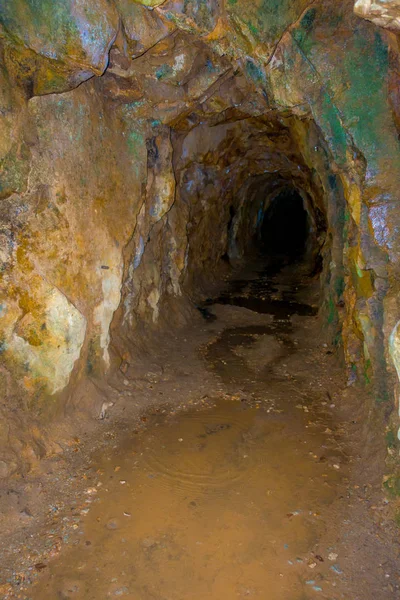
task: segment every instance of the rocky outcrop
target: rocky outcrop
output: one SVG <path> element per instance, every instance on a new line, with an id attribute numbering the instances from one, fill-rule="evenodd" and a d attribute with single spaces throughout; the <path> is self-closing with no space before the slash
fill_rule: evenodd
<path id="1" fill-rule="evenodd" d="M 377 3 L 372 0 L 356 0 L 355 5 L 355 13 L 360 16 L 369 20 L 379 26 L 394 30 L 395 31 L 400 29 L 400 6 L 398 0 L 379 0 Z"/>

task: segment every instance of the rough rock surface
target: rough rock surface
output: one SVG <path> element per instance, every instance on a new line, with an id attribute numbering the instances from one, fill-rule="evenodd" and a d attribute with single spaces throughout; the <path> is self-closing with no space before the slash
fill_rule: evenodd
<path id="1" fill-rule="evenodd" d="M 379 26 L 386 27 L 389 29 L 398 30 L 400 29 L 400 5 L 398 0 L 379 0 L 377 3 L 372 0 L 356 0 L 355 5 L 355 13 L 371 21 Z"/>
<path id="2" fill-rule="evenodd" d="M 300 190 L 314 225 L 310 250 L 323 258 L 321 316 L 334 343 L 343 346 L 350 380 L 363 380 L 388 419 L 398 402 L 396 373 L 400 373 L 399 333 L 399 285 L 400 265 L 398 187 L 400 176 L 399 126 L 400 120 L 398 22 L 398 3 L 340 0 L 292 1 L 257 0 L 197 1 L 64 1 L 56 3 L 13 0 L 0 2 L 1 46 L 0 87 L 0 261 L 1 300 L 0 313 L 1 384 L 7 395 L 2 410 L 12 429 L 0 437 L 0 447 L 39 420 L 43 428 L 72 394 L 78 381 L 100 378 L 110 369 L 119 367 L 147 328 L 154 329 L 173 319 L 188 318 L 195 298 L 226 263 L 240 260 L 258 229 L 258 216 L 279 191 L 288 187 Z M 5 474 L 19 466 L 16 452 L 4 451 Z M 393 412 L 390 433 L 397 437 L 398 419 Z M 169 309 L 172 302 L 179 302 L 181 318 Z"/>

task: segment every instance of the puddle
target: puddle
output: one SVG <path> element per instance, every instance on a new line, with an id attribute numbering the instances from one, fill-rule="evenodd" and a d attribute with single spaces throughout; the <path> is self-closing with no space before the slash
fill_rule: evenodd
<path id="1" fill-rule="evenodd" d="M 318 312 L 318 307 L 299 302 L 294 298 L 298 292 L 298 286 L 293 283 L 276 285 L 277 275 L 279 280 L 278 266 L 274 268 L 268 267 L 261 271 L 255 271 L 250 279 L 238 279 L 231 282 L 227 291 L 216 298 L 208 298 L 199 309 L 206 319 L 215 318 L 210 308 L 214 304 L 231 305 L 246 308 L 257 313 L 273 315 L 276 320 L 289 319 L 291 315 L 306 316 L 315 316 Z"/>
<path id="2" fill-rule="evenodd" d="M 317 314 L 319 308 L 305 304 L 288 300 L 275 300 L 259 298 L 254 296 L 222 296 L 213 301 L 212 303 L 232 305 L 242 307 L 260 313 L 273 315 L 276 319 L 282 319 L 287 318 L 292 315 L 307 316 L 313 316 Z"/>
<path id="3" fill-rule="evenodd" d="M 227 600 L 251 598 L 265 600 L 303 600 L 308 597 L 310 573 L 306 562 L 314 544 L 325 527 L 321 516 L 333 500 L 338 474 L 327 470 L 326 466 L 310 456 L 310 450 L 323 443 L 323 435 L 308 432 L 298 414 L 289 420 L 286 415 L 268 413 L 263 405 L 243 403 L 239 400 L 219 400 L 210 406 L 195 409 L 175 417 L 150 417 L 149 429 L 127 440 L 113 456 L 98 457 L 94 466 L 99 484 L 88 489 L 87 500 L 76 519 L 77 527 L 69 548 L 52 564 L 47 567 L 40 580 L 30 591 L 30 597 L 38 600 L 58 598 L 94 600 L 119 597 L 132 600 Z"/>

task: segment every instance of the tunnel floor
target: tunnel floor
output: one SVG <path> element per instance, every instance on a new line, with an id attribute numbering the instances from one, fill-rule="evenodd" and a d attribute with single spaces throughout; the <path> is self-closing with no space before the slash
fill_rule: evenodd
<path id="1" fill-rule="evenodd" d="M 316 311 L 319 282 L 310 282 L 299 264 L 278 271 L 257 262 L 232 281 L 225 292 L 201 306 L 202 317 L 179 342 L 164 346 L 164 375 L 147 382 L 148 392 L 167 398 L 167 387 L 179 399 L 180 405 L 154 404 L 140 417 L 137 429 L 127 428 L 122 435 L 109 430 L 109 441 L 92 456 L 85 475 L 86 487 L 77 499 L 69 499 L 48 524 L 47 536 L 56 536 L 62 522 L 64 543 L 52 554 L 50 550 L 31 569 L 30 584 L 14 597 L 34 599 L 94 599 L 119 597 L 134 600 L 231 600 L 236 599 L 283 600 L 395 598 L 400 587 L 393 549 L 389 551 L 384 509 L 377 481 L 362 485 L 358 482 L 362 453 L 355 443 L 360 427 L 354 407 L 350 423 L 342 419 L 352 398 L 343 386 L 343 372 L 329 348 L 320 341 Z M 197 356 L 192 365 L 197 377 L 191 371 L 190 356 Z M 133 390 L 128 379 L 125 388 Z"/>

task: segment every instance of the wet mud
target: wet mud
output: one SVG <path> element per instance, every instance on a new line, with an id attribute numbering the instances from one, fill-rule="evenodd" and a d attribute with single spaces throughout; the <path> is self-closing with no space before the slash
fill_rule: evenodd
<path id="1" fill-rule="evenodd" d="M 206 395 L 182 411 L 170 411 L 168 407 L 153 409 L 141 418 L 145 427 L 127 433 L 112 449 L 92 457 L 90 485 L 83 498 L 71 508 L 72 530 L 68 545 L 56 559 L 48 561 L 26 597 L 32 600 L 55 599 L 95 600 L 118 597 L 131 600 L 297 600 L 357 598 L 347 590 L 354 589 L 353 574 L 346 567 L 341 542 L 352 522 L 342 515 L 343 498 L 351 498 L 348 489 L 351 460 L 333 416 L 336 395 L 334 373 L 324 373 L 324 357 L 332 353 L 316 340 L 316 294 L 303 294 L 310 280 L 296 266 L 287 272 L 256 270 L 231 284 L 223 295 L 202 305 L 209 341 L 200 349 L 205 369 L 216 377 L 215 393 Z M 380 575 L 373 574 L 374 589 L 381 589 Z M 219 319 L 227 325 L 212 334 Z M 384 598 L 391 597 L 390 587 L 386 586 Z"/>
<path id="2" fill-rule="evenodd" d="M 315 581 L 307 571 L 312 549 L 324 528 L 323 514 L 334 498 L 338 473 L 319 459 L 310 456 L 310 451 L 324 444 L 323 434 L 307 433 L 301 419 L 288 420 L 286 414 L 271 408 L 270 404 L 250 403 L 232 397 L 228 400 L 209 401 L 201 408 L 174 418 L 153 418 L 149 430 L 134 441 L 130 440 L 112 457 L 99 458 L 96 466 L 99 477 L 97 486 L 88 492 L 91 508 L 73 545 L 52 567 L 33 594 L 33 598 L 80 598 L 90 600 L 112 597 L 146 600 L 150 599 L 259 598 L 298 600 L 308 597 L 308 586 L 314 592 L 322 584 L 321 573 Z"/>

